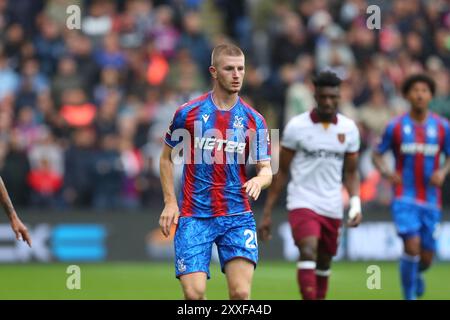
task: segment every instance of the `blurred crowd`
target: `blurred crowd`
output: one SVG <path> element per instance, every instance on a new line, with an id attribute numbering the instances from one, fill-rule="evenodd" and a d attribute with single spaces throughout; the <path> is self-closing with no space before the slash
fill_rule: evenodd
<path id="1" fill-rule="evenodd" d="M 246 79 L 241 95 L 267 118 L 270 128 L 282 128 L 291 117 L 314 106 L 311 77 L 317 72 L 326 69 L 333 70 L 343 79 L 341 111 L 358 122 L 362 137 L 360 172 L 363 178 L 362 197 L 365 202 L 389 203 L 389 188 L 372 167 L 369 153 L 391 117 L 409 110 L 398 89 L 407 75 L 419 72 L 428 72 L 437 81 L 437 92 L 430 108 L 450 119 L 449 69 L 450 65 L 450 6 L 447 0 L 395 0 L 391 1 L 339 0 L 124 0 L 120 1 L 98 0 L 0 0 L 0 172 L 16 206 L 57 208 L 136 209 L 161 200 L 158 160 L 164 134 L 174 112 L 178 106 L 210 89 L 209 67 L 211 48 L 227 40 L 237 43 L 246 53 Z M 367 6 L 372 4 L 381 7 L 381 29 L 370 30 L 367 26 Z M 80 29 L 67 28 L 68 5 L 77 5 L 81 10 Z"/>

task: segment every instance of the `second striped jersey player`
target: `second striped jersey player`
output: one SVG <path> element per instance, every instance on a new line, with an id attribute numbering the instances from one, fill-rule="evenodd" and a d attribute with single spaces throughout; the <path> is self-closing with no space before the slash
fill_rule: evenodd
<path id="1" fill-rule="evenodd" d="M 391 211 L 396 229 L 403 242 L 404 252 L 400 260 L 400 273 L 404 298 L 409 300 L 422 296 L 425 290 L 425 284 L 422 273 L 429 268 L 433 260 L 441 217 L 441 207 L 442 203 L 441 186 L 450 169 L 450 131 L 448 121 L 429 111 L 428 106 L 433 97 L 435 90 L 435 83 L 429 76 L 421 74 L 411 76 L 405 80 L 402 90 L 405 97 L 410 104 L 410 112 L 396 118 L 389 123 L 373 155 L 374 163 L 383 176 L 393 183 L 394 195 Z M 395 170 L 389 169 L 382 155 L 388 151 L 392 151 L 395 158 Z M 442 163 L 444 156 L 446 160 Z"/>
<path id="2" fill-rule="evenodd" d="M 450 155 L 450 135 L 448 122 L 437 115 L 430 112 L 423 123 L 419 124 L 407 113 L 392 120 L 387 127 L 380 143 L 377 147 L 377 152 L 382 154 L 390 150 L 393 151 L 396 161 L 396 171 L 401 178 L 402 183 L 394 185 L 394 193 L 395 201 L 405 202 L 424 206 L 432 208 L 440 208 L 442 203 L 440 188 L 434 185 L 429 183 L 432 175 L 440 166 L 440 158 L 442 154 Z"/>

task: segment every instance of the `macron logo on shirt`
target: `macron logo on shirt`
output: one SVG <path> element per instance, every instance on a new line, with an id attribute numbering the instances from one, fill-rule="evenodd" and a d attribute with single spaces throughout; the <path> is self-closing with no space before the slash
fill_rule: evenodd
<path id="1" fill-rule="evenodd" d="M 203 114 L 202 117 L 205 124 L 206 124 L 210 116 L 209 114 Z"/>

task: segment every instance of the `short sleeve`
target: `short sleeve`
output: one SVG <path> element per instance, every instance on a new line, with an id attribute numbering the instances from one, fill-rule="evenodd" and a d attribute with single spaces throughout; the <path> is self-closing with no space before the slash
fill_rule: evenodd
<path id="1" fill-rule="evenodd" d="M 381 154 L 382 154 L 386 152 L 392 148 L 393 142 L 393 134 L 395 123 L 396 122 L 391 122 L 386 128 L 381 138 L 381 140 L 376 147 L 375 151 Z"/>
<path id="2" fill-rule="evenodd" d="M 353 123 L 351 131 L 349 133 L 349 142 L 347 146 L 346 152 L 349 153 L 354 153 L 359 151 L 360 147 L 360 134 L 357 126 Z"/>
<path id="3" fill-rule="evenodd" d="M 166 144 L 173 148 L 179 143 L 182 141 L 181 139 L 177 140 L 172 139 L 172 135 L 175 130 L 179 129 L 184 127 L 184 124 L 185 120 L 183 116 L 183 113 L 181 109 L 180 109 L 175 112 L 175 113 L 173 118 L 169 125 L 169 127 L 166 133 L 165 138 L 164 140 Z"/>
<path id="4" fill-rule="evenodd" d="M 256 135 L 252 142 L 252 150 L 256 157 L 256 161 L 262 161 L 271 159 L 271 154 L 270 137 L 268 128 L 264 118 L 260 117 L 256 117 Z"/>
<path id="5" fill-rule="evenodd" d="M 283 132 L 281 143 L 282 146 L 289 149 L 294 150 L 298 149 L 297 148 L 297 136 L 295 128 L 295 124 L 294 119 L 291 119 L 287 124 Z"/>
<path id="6" fill-rule="evenodd" d="M 450 127 L 449 122 L 445 120 L 444 123 L 444 136 L 443 147 L 443 151 L 447 157 L 450 156 Z"/>

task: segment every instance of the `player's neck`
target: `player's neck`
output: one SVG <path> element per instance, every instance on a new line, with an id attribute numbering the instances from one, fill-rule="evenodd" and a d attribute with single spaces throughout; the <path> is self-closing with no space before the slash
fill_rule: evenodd
<path id="1" fill-rule="evenodd" d="M 428 110 L 417 110 L 411 109 L 410 114 L 411 119 L 412 119 L 417 122 L 420 123 L 424 122 L 428 116 Z"/>
<path id="2" fill-rule="evenodd" d="M 238 93 L 235 93 L 231 94 L 223 91 L 216 88 L 214 88 L 212 92 L 212 99 L 214 104 L 215 104 L 218 109 L 226 111 L 231 109 L 236 103 L 238 98 Z"/>
<path id="3" fill-rule="evenodd" d="M 321 114 L 317 108 L 316 106 L 315 112 L 317 116 L 318 121 L 321 123 L 329 123 L 333 122 L 337 115 L 336 114 L 326 115 Z"/>

